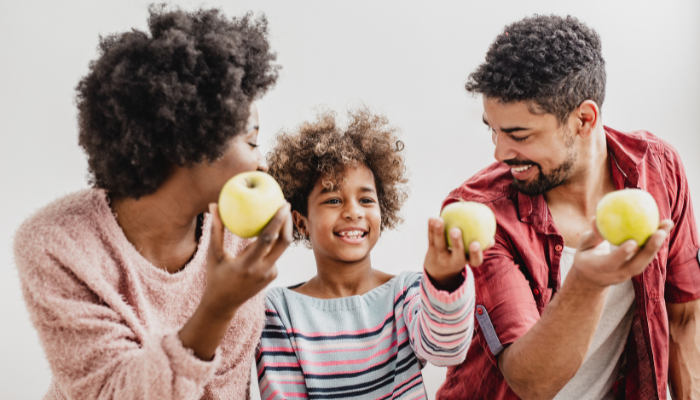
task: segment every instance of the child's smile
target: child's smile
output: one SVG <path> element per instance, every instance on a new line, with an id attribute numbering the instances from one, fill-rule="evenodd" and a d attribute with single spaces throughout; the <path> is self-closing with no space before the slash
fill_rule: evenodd
<path id="1" fill-rule="evenodd" d="M 295 222 L 301 231 L 309 237 L 317 262 L 324 263 L 331 262 L 352 263 L 365 260 L 378 240 L 381 227 L 381 216 L 374 175 L 370 169 L 362 164 L 355 167 L 349 167 L 345 170 L 341 184 L 334 182 L 332 187 L 322 177 L 316 184 L 309 197 L 307 216 L 295 215 Z"/>
<path id="2" fill-rule="evenodd" d="M 338 231 L 334 232 L 335 236 L 336 236 L 342 241 L 349 244 L 358 244 L 365 240 L 370 230 L 364 228 L 356 227 L 346 227 L 348 228 L 343 228 Z"/>

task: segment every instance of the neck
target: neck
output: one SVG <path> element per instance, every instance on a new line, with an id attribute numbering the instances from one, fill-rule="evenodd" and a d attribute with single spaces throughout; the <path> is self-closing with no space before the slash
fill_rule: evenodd
<path id="1" fill-rule="evenodd" d="M 545 193 L 544 197 L 550 208 L 565 204 L 573 208 L 582 215 L 590 217 L 594 216 L 597 203 L 607 193 L 615 190 L 610 162 L 607 150 L 605 132 L 601 124 L 591 136 L 589 143 L 581 148 L 578 154 L 576 167 L 571 176 L 565 183 Z"/>
<path id="2" fill-rule="evenodd" d="M 112 199 L 111 206 L 116 215 L 116 218 L 126 237 L 144 257 L 155 266 L 171 273 L 177 272 L 191 259 L 196 250 L 199 238 L 197 236 L 197 217 L 206 210 L 206 203 L 193 198 L 191 186 L 176 176 L 172 176 L 161 185 L 156 192 L 142 197 L 137 200 L 132 198 L 122 198 Z"/>
<path id="3" fill-rule="evenodd" d="M 354 262 L 345 262 L 334 260 L 321 259 L 321 256 L 315 254 L 317 269 L 317 275 L 310 281 L 325 298 L 338 298 L 358 295 L 362 295 L 375 287 L 373 283 L 376 271 L 372 269 L 370 256 L 369 252 L 364 259 Z"/>

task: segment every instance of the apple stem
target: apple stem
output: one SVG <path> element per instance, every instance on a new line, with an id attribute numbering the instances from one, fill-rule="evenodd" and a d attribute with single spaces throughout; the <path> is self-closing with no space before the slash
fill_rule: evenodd
<path id="1" fill-rule="evenodd" d="M 246 184 L 249 188 L 253 188 L 255 186 L 252 183 L 249 178 L 245 178 Z"/>

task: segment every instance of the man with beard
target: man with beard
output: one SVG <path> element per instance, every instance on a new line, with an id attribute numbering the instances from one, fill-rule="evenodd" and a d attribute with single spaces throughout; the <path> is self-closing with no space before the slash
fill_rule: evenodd
<path id="1" fill-rule="evenodd" d="M 645 131 L 625 133 L 604 126 L 601 115 L 606 79 L 599 35 L 573 17 L 537 16 L 508 25 L 491 46 L 484 62 L 470 77 L 466 87 L 469 92 L 483 95 L 484 122 L 491 130 L 497 162 L 481 171 L 450 194 L 443 205 L 460 200 L 484 202 L 496 213 L 498 225 L 494 247 L 485 252 L 483 266 L 475 270 L 477 331 L 464 364 L 450 369 L 437 397 L 444 399 L 552 399 L 666 399 L 668 380 L 675 398 L 700 397 L 700 245 L 685 174 L 679 155 L 671 145 Z M 658 203 L 662 220 L 659 228 L 641 248 L 632 240 L 614 248 L 598 234 L 594 220 L 597 202 L 607 193 L 624 188 L 638 188 L 648 191 Z"/>

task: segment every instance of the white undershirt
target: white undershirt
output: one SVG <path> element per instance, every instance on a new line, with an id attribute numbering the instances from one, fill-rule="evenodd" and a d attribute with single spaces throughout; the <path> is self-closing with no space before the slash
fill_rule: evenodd
<path id="1" fill-rule="evenodd" d="M 612 387 L 617 378 L 620 367 L 619 363 L 631 326 L 634 310 L 635 293 L 631 279 L 624 282 L 610 287 L 607 294 L 601 318 L 591 345 L 582 365 L 576 374 L 555 397 L 554 400 L 575 399 L 585 400 L 613 399 Z M 573 264 L 576 252 L 574 248 L 564 247 L 562 254 L 560 265 L 561 282 L 563 283 Z M 595 252 L 606 254 L 611 251 L 610 243 L 606 241 L 595 248 Z"/>

